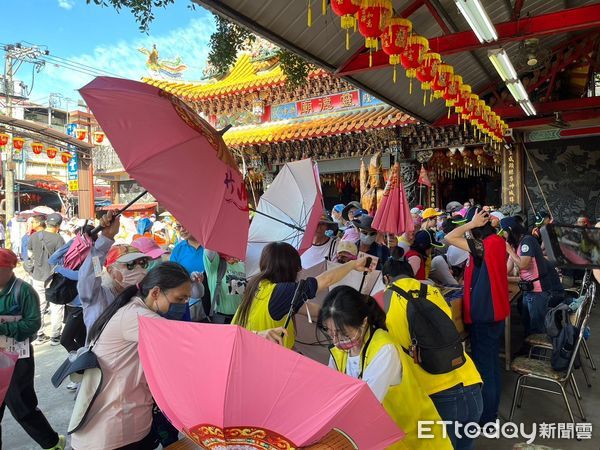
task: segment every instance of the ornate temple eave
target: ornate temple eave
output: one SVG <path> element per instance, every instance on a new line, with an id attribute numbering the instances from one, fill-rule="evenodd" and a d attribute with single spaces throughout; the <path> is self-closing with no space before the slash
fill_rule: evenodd
<path id="1" fill-rule="evenodd" d="M 252 125 L 232 128 L 224 135 L 224 139 L 229 146 L 236 146 L 262 144 L 278 142 L 300 140 L 387 127 L 408 125 L 415 123 L 411 117 L 386 104 L 373 107 L 352 109 L 341 113 L 315 116 L 305 119 L 294 119 L 277 122 L 270 122 L 260 125 Z"/>

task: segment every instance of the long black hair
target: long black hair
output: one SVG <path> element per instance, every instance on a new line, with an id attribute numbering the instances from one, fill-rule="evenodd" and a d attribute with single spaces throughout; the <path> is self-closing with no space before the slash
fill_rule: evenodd
<path id="1" fill-rule="evenodd" d="M 291 245 L 284 242 L 271 242 L 262 251 L 259 264 L 260 272 L 250 279 L 244 292 L 243 298 L 239 307 L 237 324 L 243 327 L 247 325 L 248 318 L 251 307 L 259 285 L 262 280 L 267 280 L 273 283 L 295 282 L 302 267 L 299 252 Z"/>
<path id="2" fill-rule="evenodd" d="M 158 286 L 162 291 L 167 291 L 178 287 L 190 281 L 190 276 L 184 267 L 177 263 L 173 262 L 162 262 L 148 272 L 139 284 L 128 287 L 121 293 L 117 297 L 99 317 L 94 323 L 90 330 L 87 341 L 91 342 L 99 336 L 104 327 L 120 308 L 124 306 L 130 302 L 134 296 L 138 296 L 144 299 L 148 296 L 151 289 Z"/>
<path id="3" fill-rule="evenodd" d="M 338 286 L 330 291 L 330 293 L 325 298 L 319 314 L 317 326 L 326 332 L 324 322 L 332 318 L 337 330 L 344 332 L 347 327 L 358 328 L 362 326 L 365 318 L 367 318 L 367 324 L 372 331 L 379 329 L 387 330 L 386 323 L 386 316 L 384 312 L 375 300 L 371 296 L 363 294 L 349 286 Z"/>
<path id="4" fill-rule="evenodd" d="M 523 223 L 523 219 L 519 216 L 514 216 L 515 221 L 513 225 L 507 229 L 507 242 L 516 250 L 518 247 L 521 240 L 525 235 L 527 231 Z"/>
<path id="5" fill-rule="evenodd" d="M 404 249 L 400 247 L 396 247 L 391 250 L 391 255 L 387 261 L 384 264 L 382 268 L 382 275 L 390 278 L 391 279 L 401 275 L 413 278 L 414 274 L 413 270 L 409 263 L 405 260 L 404 255 Z"/>

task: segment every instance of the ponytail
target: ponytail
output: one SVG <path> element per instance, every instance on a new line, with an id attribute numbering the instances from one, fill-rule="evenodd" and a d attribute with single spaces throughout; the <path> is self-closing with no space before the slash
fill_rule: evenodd
<path id="1" fill-rule="evenodd" d="M 333 320 L 335 325 L 338 330 L 344 330 L 348 327 L 359 328 L 363 323 L 366 317 L 368 325 L 371 330 L 382 329 L 387 331 L 386 322 L 386 315 L 374 298 L 362 294 L 352 287 L 346 286 L 338 286 L 330 291 L 324 301 L 319 314 L 317 325 L 320 329 L 325 329 L 324 323 L 329 319 Z"/>
<path id="2" fill-rule="evenodd" d="M 414 277 L 414 273 L 412 268 L 409 263 L 405 260 L 404 255 L 404 251 L 401 247 L 397 247 L 392 249 L 390 258 L 385 262 L 382 268 L 382 275 L 390 278 L 394 278 L 400 275 L 410 277 Z"/>
<path id="3" fill-rule="evenodd" d="M 127 287 L 123 292 L 121 292 L 117 297 L 102 313 L 94 323 L 89 331 L 87 339 L 90 342 L 94 341 L 100 334 L 106 325 L 119 309 L 129 303 L 132 298 L 139 295 L 139 291 L 137 285 Z"/>

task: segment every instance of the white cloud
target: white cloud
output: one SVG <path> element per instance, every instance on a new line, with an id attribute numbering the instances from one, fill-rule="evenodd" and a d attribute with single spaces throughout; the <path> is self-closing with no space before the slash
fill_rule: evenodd
<path id="1" fill-rule="evenodd" d="M 74 5 L 74 0 L 58 0 L 58 6 L 61 8 L 68 10 L 72 9 Z"/>
<path id="2" fill-rule="evenodd" d="M 149 72 L 146 66 L 147 56 L 137 50 L 141 48 L 152 49 L 153 44 L 157 45 L 160 60 L 173 60 L 179 56 L 188 67 L 187 71 L 182 75 L 185 80 L 192 80 L 201 78 L 208 54 L 208 44 L 210 36 L 214 29 L 214 24 L 208 13 L 204 17 L 192 19 L 188 26 L 175 29 L 166 35 L 156 36 L 143 36 L 127 41 L 122 41 L 106 46 L 98 46 L 88 53 L 75 56 L 71 55 L 56 55 L 79 63 L 108 72 L 112 75 L 138 80 L 144 76 L 148 76 Z M 94 76 L 56 65 L 48 62 L 43 70 L 37 75 L 31 98 L 36 99 L 56 91 L 67 97 L 78 98 L 77 90 L 92 80 Z"/>

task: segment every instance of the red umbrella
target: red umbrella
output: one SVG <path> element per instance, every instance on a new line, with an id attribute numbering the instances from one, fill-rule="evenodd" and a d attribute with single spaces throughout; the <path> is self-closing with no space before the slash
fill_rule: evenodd
<path id="1" fill-rule="evenodd" d="M 373 220 L 372 227 L 382 232 L 390 233 L 399 235 L 405 232 L 414 230 L 414 225 L 405 191 L 400 173 L 400 167 L 398 163 L 395 163 L 390 173 L 380 205 L 377 209 L 375 216 Z"/>
<path id="2" fill-rule="evenodd" d="M 153 195 L 206 248 L 241 259 L 245 257 L 249 221 L 246 189 L 235 159 L 229 151 L 220 134 L 198 115 L 193 109 L 180 99 L 162 90 L 140 82 L 108 77 L 98 77 L 80 91 L 117 153 L 127 173 Z"/>
<path id="3" fill-rule="evenodd" d="M 174 426 L 203 448 L 210 449 L 250 449 L 273 450 L 303 448 L 319 442 L 334 430 L 342 432 L 337 437 L 347 436 L 346 441 L 355 443 L 355 447 L 344 445 L 318 447 L 340 450 L 358 448 L 365 450 L 383 449 L 403 438 L 404 434 L 391 419 L 365 382 L 352 378 L 236 326 L 189 323 L 140 317 L 139 352 L 145 376 L 155 401 Z"/>

